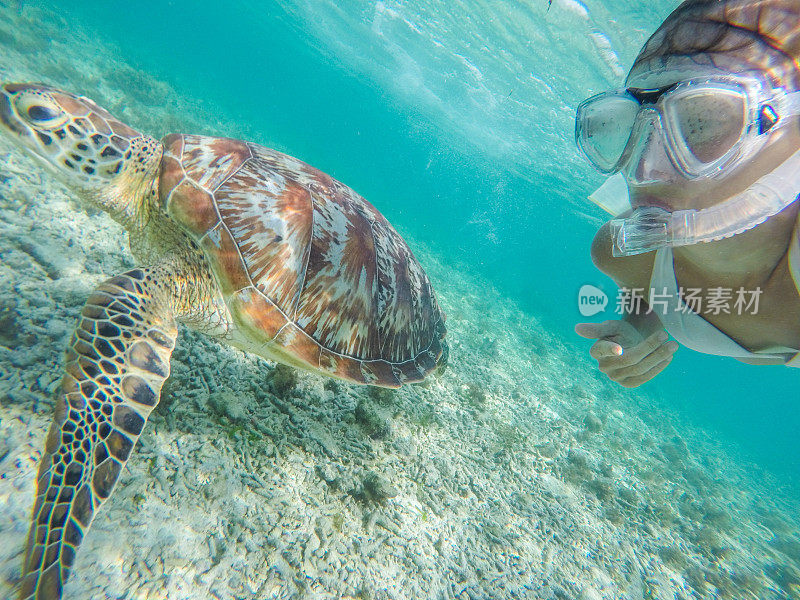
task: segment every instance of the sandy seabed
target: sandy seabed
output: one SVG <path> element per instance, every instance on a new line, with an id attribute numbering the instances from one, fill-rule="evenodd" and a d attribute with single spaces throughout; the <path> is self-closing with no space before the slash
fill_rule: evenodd
<path id="1" fill-rule="evenodd" d="M 442 377 L 394 392 L 347 385 L 300 372 L 294 377 L 272 364 L 183 329 L 172 362 L 172 376 L 111 499 L 100 510 L 82 546 L 64 594 L 66 600 L 335 598 L 606 599 L 800 599 L 800 544 L 797 506 L 769 475 L 733 455 L 703 432 L 687 427 L 645 395 L 625 392 L 602 380 L 587 357 L 570 355 L 562 342 L 462 266 L 449 265 L 414 240 L 409 240 L 433 281 L 447 318 L 451 365 Z M 11 598 L 18 579 L 33 498 L 36 467 L 49 423 L 64 350 L 83 302 L 97 283 L 134 266 L 124 232 L 105 215 L 84 212 L 63 187 L 0 138 L 0 598 Z M 0 78 L 43 80 L 87 93 L 131 124 L 158 137 L 174 130 L 252 137 L 240 125 L 217 118 L 213 106 L 196 103 L 121 61 L 114 51 L 44 10 L 0 4 Z"/>

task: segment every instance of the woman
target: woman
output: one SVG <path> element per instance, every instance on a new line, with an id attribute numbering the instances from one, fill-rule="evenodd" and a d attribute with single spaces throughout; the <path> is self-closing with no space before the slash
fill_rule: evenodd
<path id="1" fill-rule="evenodd" d="M 680 343 L 703 353 L 730 356 L 747 363 L 800 365 L 800 243 L 797 225 L 800 183 L 800 0 L 687 0 L 670 15 L 642 49 L 626 79 L 624 90 L 604 93 L 584 101 L 578 109 L 576 135 L 580 148 L 597 168 L 606 173 L 622 173 L 628 185 L 631 210 L 601 227 L 594 240 L 591 254 L 597 267 L 615 280 L 628 296 L 630 310 L 622 320 L 577 324 L 576 333 L 595 341 L 590 352 L 608 377 L 626 387 L 637 387 L 667 368 Z"/>

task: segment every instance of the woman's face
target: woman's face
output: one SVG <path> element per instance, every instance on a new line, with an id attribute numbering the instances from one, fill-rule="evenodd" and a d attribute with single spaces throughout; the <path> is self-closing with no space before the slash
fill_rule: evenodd
<path id="1" fill-rule="evenodd" d="M 781 118 L 775 127 L 765 134 L 766 142 L 756 153 L 743 163 L 736 165 L 722 177 L 710 178 L 687 179 L 674 168 L 666 154 L 663 137 L 656 132 L 652 135 L 643 135 L 640 149 L 623 169 L 628 183 L 632 207 L 657 206 L 670 211 L 707 208 L 726 200 L 750 187 L 753 183 L 776 168 L 800 148 L 800 117 Z M 682 81 L 666 74 L 658 81 L 648 80 L 649 89 L 666 87 Z M 637 183 L 632 175 L 638 168 L 640 172 L 647 171 L 648 178 L 657 182 L 643 184 Z"/>

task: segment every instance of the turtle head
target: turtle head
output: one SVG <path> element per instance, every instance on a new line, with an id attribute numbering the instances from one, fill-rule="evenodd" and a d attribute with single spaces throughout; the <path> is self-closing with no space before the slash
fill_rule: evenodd
<path id="1" fill-rule="evenodd" d="M 0 131 L 39 159 L 63 182 L 84 199 L 109 211 L 114 216 L 130 216 L 138 213 L 140 207 L 154 188 L 162 151 L 158 141 L 129 127 L 87 98 L 40 84 L 22 83 L 5 83 L 0 86 Z"/>

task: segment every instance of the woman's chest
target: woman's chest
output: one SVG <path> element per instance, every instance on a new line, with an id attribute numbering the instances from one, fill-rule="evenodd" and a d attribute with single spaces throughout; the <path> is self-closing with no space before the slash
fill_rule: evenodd
<path id="1" fill-rule="evenodd" d="M 689 268 L 683 268 L 678 260 L 674 261 L 676 280 L 682 299 L 691 309 L 742 346 L 754 352 L 780 346 L 800 351 L 800 295 L 789 270 L 788 259 L 784 258 L 768 276 L 728 277 L 708 277 Z"/>

